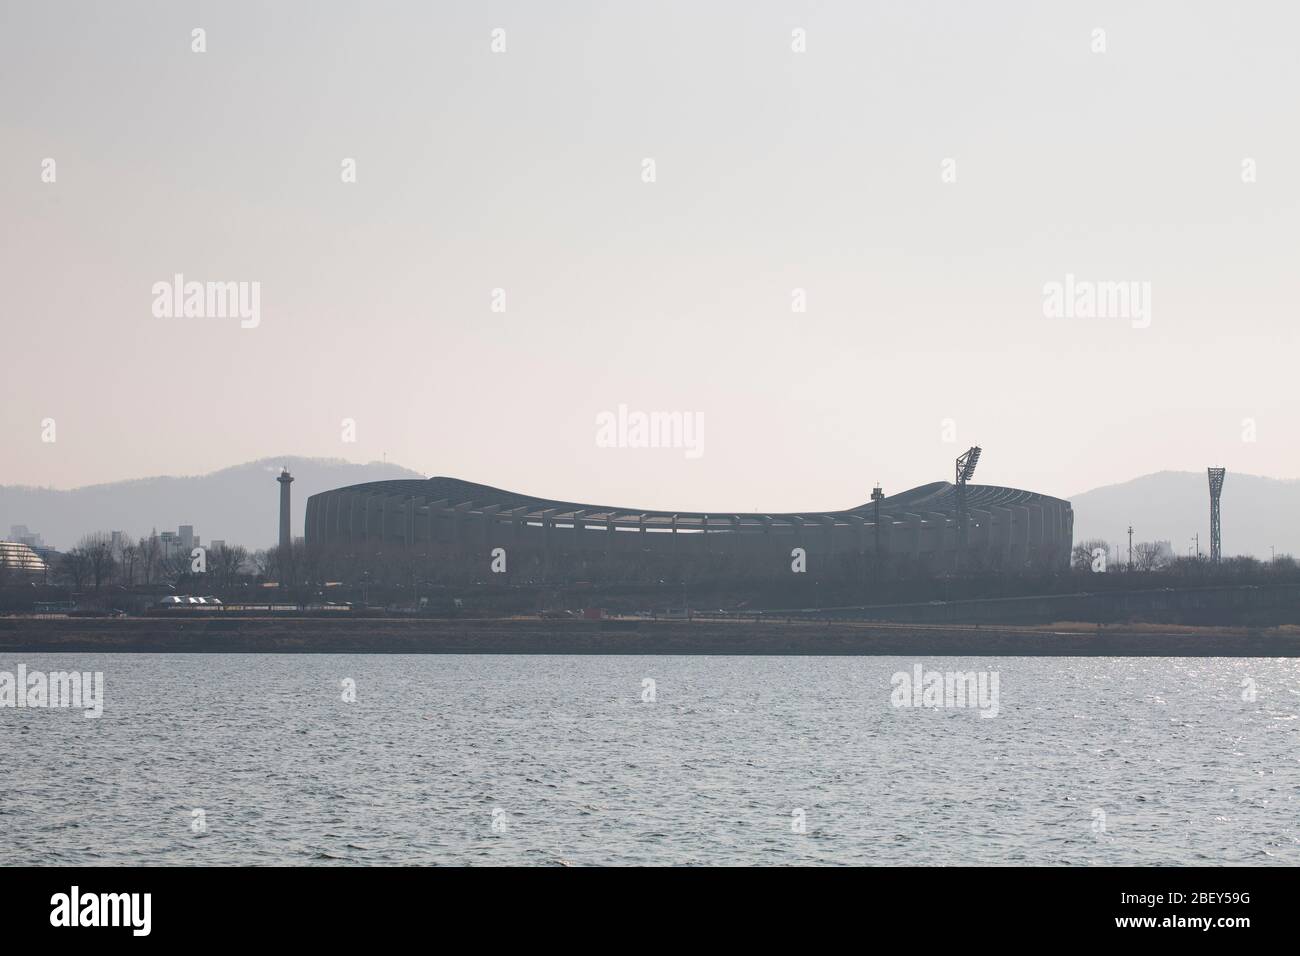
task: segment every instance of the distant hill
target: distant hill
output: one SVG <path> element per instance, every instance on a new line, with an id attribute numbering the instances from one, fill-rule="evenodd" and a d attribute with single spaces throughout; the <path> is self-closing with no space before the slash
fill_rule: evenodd
<path id="1" fill-rule="evenodd" d="M 191 524 L 204 543 L 219 539 L 256 549 L 275 545 L 278 534 L 278 486 L 275 479 L 283 465 L 296 478 L 292 486 L 293 526 L 295 537 L 302 534 L 306 498 L 320 491 L 361 482 L 426 476 L 396 465 L 377 462 L 356 464 L 337 459 L 289 457 L 268 458 L 193 477 L 156 477 L 63 490 L 0 485 L 0 537 L 7 537 L 12 524 L 24 524 L 43 537 L 44 544 L 66 550 L 85 534 L 97 531 L 121 530 L 137 538 L 152 530 L 176 530 L 180 524 Z"/>
<path id="2" fill-rule="evenodd" d="M 1209 553 L 1209 493 L 1206 473 L 1164 471 L 1072 496 L 1075 542 L 1097 537 L 1127 547 L 1127 526 L 1134 526 L 1133 542 L 1168 540 L 1176 553 L 1186 555 L 1194 535 L 1199 532 L 1202 553 Z M 1300 558 L 1300 480 L 1283 480 L 1227 472 L 1221 498 L 1221 530 L 1224 556 L 1249 555 L 1268 561 L 1272 545 L 1278 554 L 1289 553 Z"/>
<path id="3" fill-rule="evenodd" d="M 66 491 L 16 486 L 0 486 L 0 537 L 6 537 L 12 524 L 25 524 L 52 546 L 65 549 L 89 532 L 123 530 L 134 537 L 191 523 L 204 542 L 221 539 L 256 549 L 274 545 L 278 531 L 278 487 L 274 479 L 283 465 L 293 473 L 293 528 L 296 536 L 302 534 L 306 498 L 320 491 L 362 482 L 425 476 L 397 465 L 377 462 L 357 464 L 337 459 L 290 457 L 254 461 L 201 476 L 151 478 L 90 486 Z M 1177 553 L 1186 554 L 1193 534 L 1200 532 L 1202 551 L 1209 552 L 1208 486 L 1205 473 L 1165 471 L 1071 496 L 1075 514 L 1074 541 L 1100 537 L 1112 543 L 1127 543 L 1126 527 L 1134 525 L 1134 541 L 1168 540 Z M 1300 557 L 1300 480 L 1281 480 L 1228 472 L 1221 501 L 1224 555 L 1249 554 L 1267 560 L 1271 548 Z"/>

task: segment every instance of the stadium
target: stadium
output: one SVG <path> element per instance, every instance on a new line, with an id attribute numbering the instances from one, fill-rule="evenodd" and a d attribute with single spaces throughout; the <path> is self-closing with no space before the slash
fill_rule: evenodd
<path id="1" fill-rule="evenodd" d="M 370 482 L 318 493 L 307 500 L 305 527 L 306 545 L 368 550 L 397 547 L 485 557 L 503 547 L 515 562 L 521 558 L 544 562 L 568 555 L 585 561 L 707 557 L 715 564 L 730 558 L 744 559 L 746 567 L 789 567 L 793 549 L 804 548 L 810 568 L 824 561 L 857 557 L 939 571 L 973 568 L 1010 571 L 1067 569 L 1070 560 L 1073 515 L 1069 501 L 1013 488 L 969 484 L 962 480 L 960 459 L 957 483 L 935 482 L 887 497 L 876 490 L 871 501 L 846 510 L 787 513 L 708 513 L 641 509 L 543 499 L 448 477 Z"/>

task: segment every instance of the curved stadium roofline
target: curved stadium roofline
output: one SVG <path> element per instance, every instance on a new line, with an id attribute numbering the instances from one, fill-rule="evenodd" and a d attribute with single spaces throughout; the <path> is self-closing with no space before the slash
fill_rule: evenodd
<path id="1" fill-rule="evenodd" d="M 546 551 L 621 551 L 654 550 L 649 536 L 630 546 L 624 532 L 671 532 L 674 553 L 680 536 L 706 538 L 705 550 L 727 551 L 727 541 L 749 550 L 767 545 L 787 551 L 793 538 L 833 553 L 879 551 L 890 554 L 956 553 L 959 518 L 956 486 L 943 480 L 920 486 L 880 500 L 880 529 L 875 528 L 876 502 L 869 502 L 850 509 L 775 513 L 668 511 L 609 506 L 540 498 L 440 475 L 429 479 L 398 479 L 352 485 L 309 497 L 305 533 L 308 544 L 396 541 L 411 546 L 433 541 L 473 550 L 501 546 Z M 1068 565 L 1072 538 L 1073 513 L 1068 501 L 1015 488 L 967 484 L 968 550 L 995 553 L 1016 566 L 1027 564 Z"/>
<path id="2" fill-rule="evenodd" d="M 580 511 L 593 518 L 607 514 L 623 516 L 645 516 L 691 518 L 736 516 L 745 517 L 826 516 L 865 515 L 873 511 L 874 503 L 869 501 L 853 508 L 837 510 L 808 510 L 792 512 L 744 512 L 730 511 L 698 512 L 629 508 L 540 498 L 450 477 L 439 476 L 426 479 L 393 479 L 346 486 L 323 494 L 356 493 L 418 496 L 433 500 L 444 499 L 455 505 L 468 504 L 472 507 L 494 505 L 513 508 L 558 509 L 563 513 Z M 923 507 L 933 509 L 956 508 L 956 485 L 945 481 L 937 481 L 886 497 L 881 502 L 882 510 Z M 1053 497 L 1006 487 L 970 484 L 967 488 L 967 501 L 972 508 L 1012 502 L 1045 501 L 1068 503 Z"/>

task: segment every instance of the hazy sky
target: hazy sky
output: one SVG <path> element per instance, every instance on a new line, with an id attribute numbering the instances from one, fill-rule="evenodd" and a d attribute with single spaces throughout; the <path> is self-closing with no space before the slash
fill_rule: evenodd
<path id="1" fill-rule="evenodd" d="M 1292 3 L 504 3 L 0 3 L 0 279 L 4 397 L 0 482 L 64 487 L 157 474 L 192 474 L 281 453 L 378 460 L 545 496 L 647 507 L 710 510 L 840 508 L 863 502 L 876 479 L 890 492 L 951 476 L 953 457 L 971 443 L 985 448 L 977 480 L 1063 495 L 1157 470 L 1205 468 L 1300 478 L 1300 297 L 1299 5 Z M 153 285 L 180 273 L 189 281 L 260 282 L 260 319 L 156 317 Z M 1070 275 L 1085 281 L 1150 283 L 1150 317 L 1046 318 L 1044 286 Z M 596 416 L 619 408 L 702 417 L 702 451 L 598 446 Z M 206 53 L 192 52 L 192 29 L 206 30 Z M 356 159 L 356 182 L 343 182 L 344 159 Z"/>

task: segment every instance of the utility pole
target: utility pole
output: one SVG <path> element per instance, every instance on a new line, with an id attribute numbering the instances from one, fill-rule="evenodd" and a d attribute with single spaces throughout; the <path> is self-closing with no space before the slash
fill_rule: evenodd
<path id="1" fill-rule="evenodd" d="M 1132 545 L 1133 527 L 1130 525 L 1127 530 L 1128 536 L 1128 569 L 1131 573 L 1132 567 Z"/>
<path id="2" fill-rule="evenodd" d="M 873 504 L 874 537 L 875 541 L 875 554 L 878 568 L 880 554 L 881 539 L 880 532 L 880 503 L 884 496 L 881 486 L 877 483 L 873 489 L 871 496 Z"/>
<path id="3" fill-rule="evenodd" d="M 1196 547 L 1196 557 L 1199 562 L 1201 555 L 1199 548 L 1199 531 L 1194 536 L 1195 543 Z"/>

